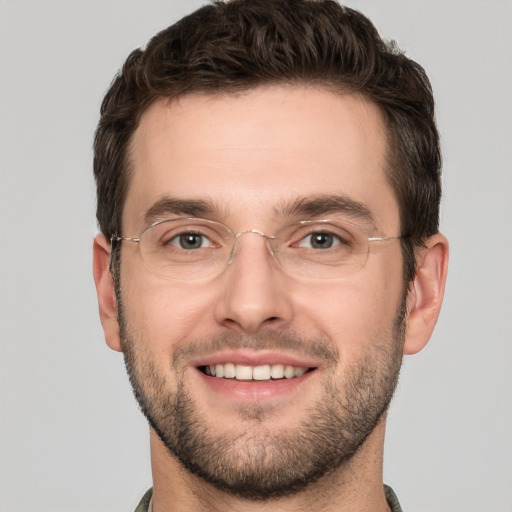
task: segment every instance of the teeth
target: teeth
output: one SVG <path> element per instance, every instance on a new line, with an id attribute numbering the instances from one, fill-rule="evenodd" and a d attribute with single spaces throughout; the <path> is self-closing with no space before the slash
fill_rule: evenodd
<path id="1" fill-rule="evenodd" d="M 252 380 L 252 367 L 243 365 L 236 364 L 236 371 L 235 378 L 238 380 Z"/>
<path id="2" fill-rule="evenodd" d="M 295 368 L 291 366 L 285 366 L 284 371 L 284 377 L 288 379 L 289 379 L 295 376 Z"/>
<path id="3" fill-rule="evenodd" d="M 236 374 L 236 370 L 235 365 L 231 363 L 228 363 L 222 366 L 224 366 L 224 377 L 227 378 L 235 378 Z"/>
<path id="4" fill-rule="evenodd" d="M 264 365 L 262 366 L 258 366 L 253 368 L 252 372 L 252 376 L 253 380 L 269 380 L 271 376 L 270 366 L 268 365 Z"/>
<path id="5" fill-rule="evenodd" d="M 280 379 L 284 377 L 284 366 L 280 364 L 275 364 L 277 365 L 272 365 L 271 370 L 271 377 L 274 379 Z"/>
<path id="6" fill-rule="evenodd" d="M 295 369 L 294 376 L 296 377 L 300 377 L 305 374 L 306 370 L 307 370 L 306 368 L 298 367 Z"/>
<path id="7" fill-rule="evenodd" d="M 288 379 L 300 377 L 306 373 L 308 368 L 280 364 L 270 365 L 251 366 L 231 363 L 210 365 L 205 368 L 205 372 L 207 375 L 219 378 L 224 378 L 240 380 L 244 380 L 267 381 L 271 379 Z"/>

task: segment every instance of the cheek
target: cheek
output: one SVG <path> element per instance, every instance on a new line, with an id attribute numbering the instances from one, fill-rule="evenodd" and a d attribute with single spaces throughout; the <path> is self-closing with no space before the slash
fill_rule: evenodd
<path id="1" fill-rule="evenodd" d="M 365 268 L 349 279 L 321 286 L 317 284 L 307 287 L 297 293 L 295 302 L 297 318 L 301 318 L 301 330 L 305 329 L 307 333 L 323 335 L 337 346 L 341 358 L 350 361 L 363 351 L 370 350 L 377 344 L 390 343 L 393 331 L 394 323 L 402 297 L 402 265 L 383 263 L 377 274 L 370 268 Z"/>
<path id="2" fill-rule="evenodd" d="M 337 289 L 331 287 L 327 290 L 309 288 L 308 293 L 303 296 L 302 300 L 297 301 L 300 311 L 299 315 L 319 333 L 333 339 L 345 343 L 359 343 L 371 333 L 377 330 L 377 325 L 385 315 L 384 301 L 380 300 L 375 290 L 367 286 L 363 289 L 353 285 L 342 285 Z"/>
<path id="3" fill-rule="evenodd" d="M 204 328 L 205 313 L 211 302 L 211 298 L 189 284 L 167 281 L 136 269 L 132 269 L 127 265 L 121 276 L 121 293 L 125 318 L 129 331 L 143 341 L 149 351 L 165 360 L 169 359 L 170 349 L 195 337 L 199 337 Z"/>

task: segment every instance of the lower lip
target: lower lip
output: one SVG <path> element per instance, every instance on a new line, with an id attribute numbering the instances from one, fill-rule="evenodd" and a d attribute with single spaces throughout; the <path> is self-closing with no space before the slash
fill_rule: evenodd
<path id="1" fill-rule="evenodd" d="M 281 398 L 297 392 L 299 387 L 313 376 L 317 370 L 309 371 L 302 376 L 289 379 L 280 379 L 265 381 L 247 381 L 232 379 L 220 378 L 208 376 L 196 368 L 196 372 L 205 386 L 216 394 L 221 395 L 232 401 L 251 402 L 262 402 Z"/>

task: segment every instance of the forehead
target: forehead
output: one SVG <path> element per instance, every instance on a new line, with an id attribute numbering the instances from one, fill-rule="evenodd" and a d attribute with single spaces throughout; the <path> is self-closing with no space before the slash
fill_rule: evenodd
<path id="1" fill-rule="evenodd" d="M 131 142 L 130 157 L 132 170 L 123 215 L 124 232 L 143 229 L 145 213 L 156 203 L 167 197 L 193 201 L 206 201 L 217 206 L 217 220 L 263 225 L 285 205 L 302 198 L 339 195 L 360 203 L 370 210 L 382 229 L 396 230 L 398 223 L 398 206 L 385 176 L 386 156 L 386 140 L 383 121 L 379 109 L 361 96 L 352 94 L 340 95 L 312 87 L 278 86 L 259 88 L 240 94 L 189 95 L 173 101 L 159 100 L 145 112 Z"/>

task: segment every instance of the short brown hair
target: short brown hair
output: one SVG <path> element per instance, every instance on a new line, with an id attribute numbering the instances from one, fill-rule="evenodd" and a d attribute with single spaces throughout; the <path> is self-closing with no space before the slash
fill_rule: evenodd
<path id="1" fill-rule="evenodd" d="M 414 247 L 438 231 L 441 188 L 440 178 L 441 160 L 438 134 L 434 118 L 434 102 L 431 87 L 423 68 L 400 52 L 393 43 L 384 42 L 371 22 L 360 13 L 330 0 L 232 0 L 227 2 L 217 1 L 203 7 L 156 35 L 144 50 L 138 49 L 131 53 L 108 90 L 101 106 L 101 115 L 94 142 L 94 170 L 97 187 L 97 221 L 105 237 L 122 233 L 121 216 L 130 174 L 128 147 L 142 114 L 158 97 L 174 98 L 191 93 L 239 92 L 259 86 L 287 83 L 311 85 L 339 92 L 359 92 L 379 106 L 386 124 L 388 140 L 387 177 L 399 202 L 405 281 L 411 281 L 415 271 Z"/>

